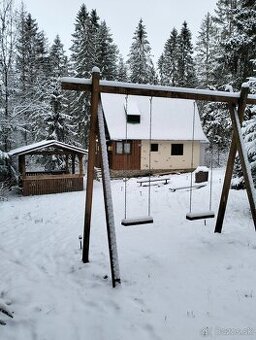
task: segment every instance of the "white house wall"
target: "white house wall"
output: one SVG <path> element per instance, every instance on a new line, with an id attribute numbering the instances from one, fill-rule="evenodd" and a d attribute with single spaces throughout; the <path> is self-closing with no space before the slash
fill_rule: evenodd
<path id="1" fill-rule="evenodd" d="M 183 142 L 185 141 L 151 141 L 151 143 L 158 143 L 158 152 L 151 152 L 151 169 L 186 169 L 191 168 L 192 150 L 192 141 Z M 145 170 L 149 168 L 149 149 L 150 145 L 149 141 L 141 141 L 141 169 Z M 193 167 L 196 168 L 200 164 L 201 152 L 200 142 L 196 141 L 195 140 L 193 148 L 193 160 L 194 158 Z M 171 144 L 183 144 L 183 155 L 179 156 L 175 156 L 171 155 Z"/>

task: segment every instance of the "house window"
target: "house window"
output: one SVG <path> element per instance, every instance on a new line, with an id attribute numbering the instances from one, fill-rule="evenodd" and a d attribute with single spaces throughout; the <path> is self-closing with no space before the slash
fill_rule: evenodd
<path id="1" fill-rule="evenodd" d="M 158 152 L 158 144 L 156 143 L 151 143 L 151 152 Z"/>
<path id="2" fill-rule="evenodd" d="M 171 155 L 175 156 L 179 156 L 183 155 L 183 144 L 171 144 Z"/>
<path id="3" fill-rule="evenodd" d="M 131 143 L 129 142 L 116 142 L 116 154 L 130 154 L 131 152 Z"/>
<path id="4" fill-rule="evenodd" d="M 131 152 L 131 143 L 127 142 L 124 142 L 123 147 L 124 153 L 126 154 L 130 154 Z"/>
<path id="5" fill-rule="evenodd" d="M 127 114 L 127 123 L 138 124 L 140 123 L 140 115 L 132 114 Z"/>
<path id="6" fill-rule="evenodd" d="M 116 142 L 116 154 L 123 154 L 123 143 L 121 142 Z"/>

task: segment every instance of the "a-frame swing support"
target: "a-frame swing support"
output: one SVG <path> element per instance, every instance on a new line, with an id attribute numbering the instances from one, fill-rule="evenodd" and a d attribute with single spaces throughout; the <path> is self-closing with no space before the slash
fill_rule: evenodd
<path id="1" fill-rule="evenodd" d="M 83 250 L 82 262 L 89 262 L 89 250 L 92 208 L 93 186 L 96 146 L 96 142 L 97 136 L 99 136 L 102 165 L 104 198 L 105 204 L 105 211 L 108 237 L 112 282 L 113 288 L 120 280 L 114 222 L 112 196 L 111 195 L 109 169 L 107 157 L 106 141 L 104 127 L 103 111 L 100 102 L 100 93 L 110 93 L 156 97 L 175 98 L 227 103 L 231 117 L 233 129 L 233 135 L 227 164 L 222 193 L 220 201 L 218 215 L 216 221 L 215 232 L 221 233 L 222 229 L 233 170 L 235 157 L 237 149 L 240 157 L 249 202 L 253 221 L 256 231 L 256 201 L 255 197 L 252 177 L 243 142 L 241 131 L 241 124 L 243 120 L 244 112 L 247 104 L 256 104 L 256 95 L 248 95 L 248 86 L 243 86 L 240 93 L 207 90 L 187 88 L 181 88 L 162 86 L 125 83 L 121 83 L 109 81 L 100 81 L 100 72 L 98 68 L 93 68 L 91 79 L 65 78 L 61 79 L 62 88 L 66 90 L 87 91 L 91 92 L 91 112 L 90 123 L 87 180 L 84 225 Z"/>

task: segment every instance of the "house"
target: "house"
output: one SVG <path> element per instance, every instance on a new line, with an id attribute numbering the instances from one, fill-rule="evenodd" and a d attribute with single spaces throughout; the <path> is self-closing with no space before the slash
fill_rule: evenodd
<path id="1" fill-rule="evenodd" d="M 45 140 L 40 142 L 14 149 L 8 152 L 9 157 L 14 161 L 17 159 L 21 187 L 23 196 L 32 195 L 66 192 L 83 190 L 83 157 L 88 153 L 83 149 L 73 146 L 54 140 Z M 64 160 L 62 168 L 56 169 L 42 169 L 34 171 L 28 171 L 28 169 L 33 162 L 33 158 L 38 157 L 44 157 L 44 160 L 51 160 L 59 156 Z"/>
<path id="2" fill-rule="evenodd" d="M 204 165 L 204 151 L 208 142 L 202 128 L 196 103 L 190 100 L 180 99 L 174 99 L 154 97 L 152 100 L 148 97 L 142 96 L 127 96 L 119 94 L 111 94 L 101 93 L 101 99 L 105 119 L 109 161 L 111 172 L 122 170 L 141 171 L 148 172 L 150 168 L 155 172 L 159 172 L 179 170 L 180 171 L 195 168 L 199 165 Z M 193 164 L 191 163 L 192 159 L 193 152 Z"/>

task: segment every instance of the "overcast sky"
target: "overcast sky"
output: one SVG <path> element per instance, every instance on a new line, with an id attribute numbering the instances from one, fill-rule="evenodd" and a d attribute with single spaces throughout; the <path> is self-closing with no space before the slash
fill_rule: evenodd
<path id="1" fill-rule="evenodd" d="M 148 34 L 148 39 L 150 43 L 155 60 L 157 60 L 163 50 L 166 41 L 173 27 L 176 27 L 179 31 L 184 20 L 186 20 L 191 31 L 194 43 L 198 31 L 202 21 L 207 12 L 213 13 L 216 4 L 216 0 L 128 0 L 124 1 L 120 0 L 88 0 L 84 1 L 80 0 L 24 0 L 25 8 L 37 21 L 41 30 L 45 31 L 46 35 L 51 43 L 58 33 L 67 53 L 71 45 L 71 35 L 74 31 L 74 25 L 76 16 L 82 3 L 85 3 L 88 11 L 96 9 L 101 20 L 105 20 L 110 29 L 115 43 L 117 44 L 122 55 L 126 60 L 132 41 L 133 35 L 140 18 L 142 18 Z"/>

